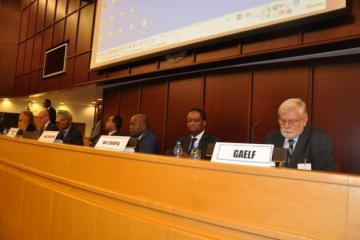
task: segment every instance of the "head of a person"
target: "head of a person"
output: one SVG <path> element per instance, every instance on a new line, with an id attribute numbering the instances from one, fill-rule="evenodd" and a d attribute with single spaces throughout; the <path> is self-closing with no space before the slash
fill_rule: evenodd
<path id="1" fill-rule="evenodd" d="M 18 128 L 23 130 L 27 130 L 26 129 L 29 124 L 34 124 L 34 116 L 32 112 L 27 110 L 28 111 L 24 111 L 19 114 L 19 118 L 18 120 L 19 124 Z"/>
<path id="2" fill-rule="evenodd" d="M 67 111 L 60 111 L 62 112 L 58 112 L 59 129 L 64 130 L 71 126 L 72 122 L 72 115 Z"/>
<path id="3" fill-rule="evenodd" d="M 45 108 L 49 108 L 51 105 L 51 100 L 50 99 L 46 99 L 43 101 L 43 105 Z"/>
<path id="4" fill-rule="evenodd" d="M 117 115 L 111 115 L 107 120 L 105 123 L 105 130 L 109 131 L 107 132 L 119 131 L 121 131 L 120 130 L 122 126 L 123 121 L 121 117 Z"/>
<path id="5" fill-rule="evenodd" d="M 187 113 L 187 118 L 186 116 L 187 122 L 187 128 L 189 133 L 193 136 L 195 136 L 205 130 L 206 126 L 206 116 L 207 118 L 206 112 L 199 108 L 192 108 L 194 109 L 190 109 Z"/>
<path id="6" fill-rule="evenodd" d="M 307 124 L 308 120 L 307 108 L 305 102 L 298 98 L 292 98 L 283 102 L 278 109 L 278 113 L 280 129 L 281 133 L 284 137 L 289 139 L 293 139 L 299 136 L 303 131 Z"/>
<path id="7" fill-rule="evenodd" d="M 129 125 L 129 132 L 130 136 L 134 137 L 138 137 L 144 133 L 147 130 L 148 122 L 147 116 L 143 114 L 136 114 L 131 117 Z"/>
<path id="8" fill-rule="evenodd" d="M 49 112 L 46 110 L 42 110 L 38 115 L 38 117 L 40 121 L 43 126 L 50 121 Z"/>

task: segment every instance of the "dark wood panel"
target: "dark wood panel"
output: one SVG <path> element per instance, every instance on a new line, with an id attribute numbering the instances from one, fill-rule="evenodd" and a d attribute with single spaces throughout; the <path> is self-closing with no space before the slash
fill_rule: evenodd
<path id="1" fill-rule="evenodd" d="M 60 83 L 59 83 L 61 87 L 71 86 L 73 80 L 74 64 L 74 58 L 72 58 L 67 60 L 66 71 L 66 73 L 64 77 Z"/>
<path id="2" fill-rule="evenodd" d="M 13 90 L 13 94 L 16 96 L 20 96 L 21 88 L 21 77 L 16 77 L 14 80 Z"/>
<path id="3" fill-rule="evenodd" d="M 36 20 L 37 15 L 38 1 L 36 1 L 32 3 L 30 7 L 29 20 L 28 26 L 27 37 L 29 37 L 33 36 L 35 32 L 37 19 Z"/>
<path id="4" fill-rule="evenodd" d="M 54 25 L 53 42 L 53 46 L 55 46 L 61 44 L 64 40 L 64 34 L 65 24 L 65 20 L 62 20 L 58 22 Z"/>
<path id="5" fill-rule="evenodd" d="M 20 42 L 24 41 L 26 39 L 27 35 L 28 24 L 29 16 L 29 8 L 26 8 L 23 12 L 22 10 L 21 18 L 21 22 L 20 35 L 20 39 L 19 37 Z"/>
<path id="6" fill-rule="evenodd" d="M 22 0 L 21 5 L 21 7 L 22 9 L 26 7 L 30 4 L 31 0 Z"/>
<path id="7" fill-rule="evenodd" d="M 166 69 L 175 68 L 183 66 L 187 66 L 193 64 L 194 62 L 194 53 L 190 53 L 183 57 L 175 57 L 177 56 L 171 57 L 169 56 L 159 60 L 159 69 Z"/>
<path id="8" fill-rule="evenodd" d="M 61 75 L 57 75 L 46 79 L 47 83 L 47 89 L 48 91 L 55 90 L 59 89 L 60 84 L 59 82 L 63 79 L 64 75 L 62 73 Z"/>
<path id="9" fill-rule="evenodd" d="M 29 89 L 29 84 L 30 74 L 25 74 L 27 75 L 23 75 L 21 79 L 21 95 L 26 95 L 24 94 L 28 93 Z"/>
<path id="10" fill-rule="evenodd" d="M 21 44 L 20 44 L 18 49 L 17 64 L 16 71 L 16 75 L 18 75 L 22 73 L 23 73 L 23 69 L 24 63 L 25 52 L 26 42 L 25 42 Z"/>
<path id="11" fill-rule="evenodd" d="M 46 14 L 45 21 L 45 27 L 47 27 L 52 24 L 53 24 L 55 15 L 56 5 L 56 0 L 47 0 Z"/>
<path id="12" fill-rule="evenodd" d="M 76 42 L 78 19 L 78 13 L 76 12 L 67 17 L 66 21 L 66 25 L 65 32 L 64 41 L 68 41 L 69 42 L 68 49 L 68 56 L 71 56 L 75 54 Z"/>
<path id="13" fill-rule="evenodd" d="M 31 69 L 32 54 L 33 50 L 34 38 L 30 38 L 26 43 L 25 59 L 24 62 L 24 72 L 29 72 Z"/>
<path id="14" fill-rule="evenodd" d="M 233 72 L 225 74 L 223 73 L 208 75 L 206 79 L 205 96 L 205 109 L 208 116 L 207 125 L 207 129 L 213 134 L 225 141 L 234 142 L 249 142 L 248 133 L 250 128 L 249 123 L 251 74 L 248 70 L 243 72 Z"/>
<path id="15" fill-rule="evenodd" d="M 36 32 L 42 31 L 42 30 L 44 26 L 45 17 L 46 9 L 46 0 L 38 0 L 38 8 L 37 15 L 36 28 Z"/>
<path id="16" fill-rule="evenodd" d="M 359 79 L 360 73 L 360 59 L 358 56 L 357 60 L 346 61 L 341 63 L 318 65 L 315 66 L 314 75 L 313 126 L 321 128 L 328 132 L 332 136 L 334 148 L 334 157 L 337 163 L 338 168 L 345 172 L 360 173 L 360 150 L 359 146 L 360 138 L 360 113 L 358 105 L 360 102 L 360 83 Z"/>
<path id="17" fill-rule="evenodd" d="M 152 62 L 142 63 L 131 67 L 131 74 L 138 74 L 152 72 L 156 71 L 158 68 L 158 62 L 156 61 L 150 61 Z"/>
<path id="18" fill-rule="evenodd" d="M 49 27 L 51 28 L 47 28 L 44 32 L 43 38 L 42 49 L 41 62 L 43 62 L 44 58 L 45 51 L 51 49 L 52 45 L 53 29 L 53 27 Z"/>
<path id="19" fill-rule="evenodd" d="M 34 44 L 32 60 L 32 69 L 37 69 L 35 68 L 41 67 L 39 66 L 43 64 L 41 62 L 40 64 L 42 49 L 42 33 L 40 33 L 36 35 L 34 39 Z"/>
<path id="20" fill-rule="evenodd" d="M 68 13 L 71 13 L 78 9 L 80 4 L 80 0 L 69 0 L 68 5 Z"/>
<path id="21" fill-rule="evenodd" d="M 241 51 L 240 52 L 240 47 L 238 43 L 234 44 L 229 45 L 231 46 L 222 47 L 218 47 L 214 49 L 209 48 L 205 51 L 202 51 L 196 54 L 196 62 L 207 62 L 215 60 L 227 58 L 235 56 L 240 55 Z"/>
<path id="22" fill-rule="evenodd" d="M 47 91 L 47 79 L 44 79 L 43 76 L 43 69 L 41 69 L 41 71 L 40 69 L 38 73 L 39 75 L 38 79 L 38 84 L 39 92 L 43 92 Z"/>
<path id="23" fill-rule="evenodd" d="M 165 122 L 167 97 L 167 86 L 168 86 L 167 82 L 163 81 L 164 82 L 160 82 L 148 84 L 143 84 L 141 92 L 141 107 L 140 112 L 146 114 L 148 117 L 150 130 L 157 136 L 159 143 L 161 153 L 164 151 Z"/>
<path id="24" fill-rule="evenodd" d="M 39 78 L 38 80 L 39 76 L 38 71 L 35 71 L 30 74 L 29 85 L 29 92 L 32 93 L 36 93 L 34 92 L 38 91 L 38 84 Z"/>
<path id="25" fill-rule="evenodd" d="M 255 70 L 253 78 L 252 113 L 252 121 L 251 130 L 255 127 L 255 142 L 259 143 L 263 143 L 265 139 L 265 135 L 269 132 L 279 128 L 277 112 L 278 107 L 285 99 L 298 97 L 309 103 L 311 93 L 309 92 L 310 72 L 310 67 L 306 66 L 287 66 L 285 67 L 279 67 L 259 69 Z"/>
<path id="26" fill-rule="evenodd" d="M 169 149 L 174 146 L 176 140 L 183 136 L 187 134 L 186 119 L 186 114 L 188 110 L 194 107 L 202 107 L 203 91 L 203 77 L 194 77 L 194 78 L 172 81 L 170 82 L 169 87 L 167 113 L 166 134 L 165 149 Z"/>
<path id="27" fill-rule="evenodd" d="M 105 122 L 111 115 L 115 114 L 119 114 L 120 102 L 120 92 L 119 88 L 107 88 L 109 89 L 104 89 L 103 96 L 104 97 L 103 102 L 103 126 Z"/>
<path id="28" fill-rule="evenodd" d="M 77 40 L 77 44 L 76 51 L 77 53 L 81 53 L 90 49 L 91 47 L 91 42 L 93 25 L 94 5 L 95 4 L 90 4 L 80 10 L 79 25 Z"/>
<path id="29" fill-rule="evenodd" d="M 120 87 L 120 106 L 119 113 L 123 120 L 123 126 L 121 130 L 121 134 L 124 135 L 129 135 L 129 129 L 128 129 L 131 116 L 132 116 L 140 111 L 140 87 L 138 86 L 128 86 L 124 87 Z"/>
<path id="30" fill-rule="evenodd" d="M 56 12 L 56 20 L 58 20 L 64 17 L 65 17 L 67 8 L 67 0 L 59 0 L 57 1 Z M 71 1 L 73 0 L 68 0 Z"/>
<path id="31" fill-rule="evenodd" d="M 7 44 L 13 44 L 18 43 L 20 30 L 21 18 L 21 14 L 20 12 L 16 12 L 9 10 L 5 10 L 0 8 L 0 27 L 1 31 L 0 38 L 0 43 Z"/>
<path id="32" fill-rule="evenodd" d="M 90 53 L 85 53 L 75 58 L 74 75 L 73 83 L 77 84 L 78 83 L 83 83 L 87 81 L 88 79 L 88 73 L 90 61 Z"/>

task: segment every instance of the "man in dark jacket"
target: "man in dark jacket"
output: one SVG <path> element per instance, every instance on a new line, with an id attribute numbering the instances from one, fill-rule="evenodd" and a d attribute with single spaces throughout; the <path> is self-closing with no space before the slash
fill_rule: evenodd
<path id="1" fill-rule="evenodd" d="M 73 126 L 72 121 L 72 115 L 68 112 L 66 111 L 62 111 L 58 113 L 59 117 L 59 123 L 60 133 L 58 137 L 64 144 L 79 145 L 83 145 L 83 138 L 82 134 L 77 128 Z"/>
<path id="2" fill-rule="evenodd" d="M 38 117 L 41 123 L 40 134 L 41 134 L 45 131 L 58 131 L 56 124 L 55 124 L 50 121 L 49 112 L 46 110 L 42 110 L 38 115 Z"/>
<path id="3" fill-rule="evenodd" d="M 49 99 L 45 99 L 43 103 L 44 108 L 48 111 L 50 120 L 53 124 L 56 124 L 56 110 L 52 107 L 51 100 Z"/>
<path id="4" fill-rule="evenodd" d="M 148 120 L 146 115 L 142 114 L 135 114 L 135 115 L 131 117 L 129 127 L 129 133 L 132 138 L 136 140 L 137 143 L 135 149 L 136 152 L 147 153 L 155 154 L 159 152 L 158 142 L 156 136 L 149 131 L 148 128 Z"/>
<path id="5" fill-rule="evenodd" d="M 310 163 L 312 170 L 334 171 L 335 167 L 332 154 L 332 142 L 330 136 L 323 131 L 322 130 L 313 128 L 307 125 L 308 121 L 308 116 L 306 108 L 306 103 L 300 99 L 294 98 L 296 99 L 289 99 L 281 104 L 278 110 L 280 130 L 269 133 L 266 137 L 266 144 L 272 144 L 276 147 L 282 147 L 287 149 L 287 153 L 286 166 L 290 168 L 298 168 L 298 164 Z"/>

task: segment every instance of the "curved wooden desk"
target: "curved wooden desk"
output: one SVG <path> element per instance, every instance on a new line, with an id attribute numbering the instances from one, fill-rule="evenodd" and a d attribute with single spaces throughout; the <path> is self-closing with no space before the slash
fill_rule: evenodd
<path id="1" fill-rule="evenodd" d="M 360 239 L 360 178 L 355 176 L 277 169 L 260 168 L 217 164 L 209 162 L 185 160 L 153 155 L 118 153 L 96 150 L 90 148 L 40 143 L 36 141 L 9 138 L 0 136 L 0 239 L 38 240 L 45 239 L 53 240 L 62 239 L 70 240 L 91 239 L 101 240 L 116 239 L 196 240 L 215 239 Z"/>

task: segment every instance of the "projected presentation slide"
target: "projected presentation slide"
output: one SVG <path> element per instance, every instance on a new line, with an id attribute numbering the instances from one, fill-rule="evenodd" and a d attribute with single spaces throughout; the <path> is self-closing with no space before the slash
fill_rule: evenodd
<path id="1" fill-rule="evenodd" d="M 222 0 L 215 1 L 201 0 L 104 0 L 98 0 L 91 64 L 91 68 L 97 68 L 103 66 L 133 59 L 150 54 L 162 52 L 171 49 L 251 30 L 322 13 L 339 9 L 346 7 L 346 0 Z"/>

